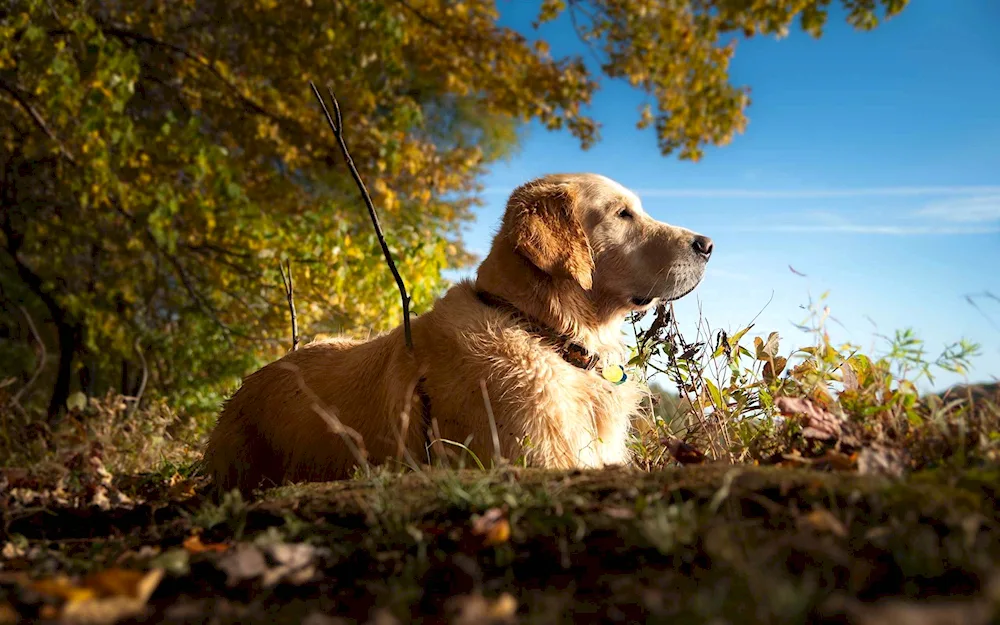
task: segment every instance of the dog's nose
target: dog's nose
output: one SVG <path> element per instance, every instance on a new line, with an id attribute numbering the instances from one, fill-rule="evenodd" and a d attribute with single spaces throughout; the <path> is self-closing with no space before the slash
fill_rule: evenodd
<path id="1" fill-rule="evenodd" d="M 694 237 L 692 245 L 696 252 L 707 260 L 711 256 L 714 246 L 712 241 L 710 238 L 700 235 Z"/>

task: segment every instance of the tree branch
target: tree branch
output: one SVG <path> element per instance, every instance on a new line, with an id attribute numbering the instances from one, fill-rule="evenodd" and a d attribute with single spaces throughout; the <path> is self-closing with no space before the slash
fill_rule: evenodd
<path id="1" fill-rule="evenodd" d="M 296 351 L 298 347 L 299 341 L 297 318 L 294 300 L 294 288 L 291 267 L 291 260 L 287 260 L 287 278 L 286 271 L 279 259 L 278 267 L 284 287 L 290 313 L 292 337 L 292 351 Z"/>
<path id="2" fill-rule="evenodd" d="M 136 42 L 167 49 L 177 53 L 205 68 L 234 93 L 238 100 L 255 113 L 268 117 L 277 121 L 283 120 L 280 116 L 269 111 L 258 103 L 240 93 L 238 87 L 219 72 L 209 60 L 191 52 L 185 48 L 156 38 L 147 34 L 131 31 L 116 25 L 104 24 L 101 29 L 106 34 L 122 39 L 128 39 Z"/>
<path id="3" fill-rule="evenodd" d="M 127 416 L 131 416 L 138 408 L 143 397 L 148 380 L 149 374 L 148 364 L 141 346 L 139 337 L 135 337 L 134 348 L 142 364 L 142 375 L 139 387 L 134 397 L 133 403 L 126 411 Z"/>
<path id="4" fill-rule="evenodd" d="M 174 256 L 162 248 L 148 227 L 143 227 L 134 216 L 124 209 L 117 200 L 110 202 L 117 212 L 130 221 L 135 226 L 142 229 L 146 237 L 153 246 L 155 251 L 174 268 L 176 274 L 190 297 L 200 310 L 220 328 L 230 345 L 232 345 L 232 334 L 245 338 L 244 334 L 235 331 L 219 318 L 214 308 L 196 288 L 182 263 Z"/>
<path id="5" fill-rule="evenodd" d="M 0 80 L 0 89 L 8 93 L 15 101 L 28 115 L 39 129 L 55 143 L 59 149 L 60 153 L 71 163 L 75 165 L 76 161 L 61 141 L 48 126 L 41 115 L 24 96 L 18 89 L 2 80 Z"/>
<path id="6" fill-rule="evenodd" d="M 47 363 L 47 350 L 44 342 L 32 318 L 27 309 L 23 306 L 18 305 L 19 309 L 27 321 L 33 337 L 38 344 L 40 349 L 40 355 L 39 362 L 31 377 L 18 391 L 9 401 L 9 405 L 15 405 L 20 406 L 20 399 L 30 387 L 34 385 Z"/>
<path id="7" fill-rule="evenodd" d="M 360 191 L 373 224 L 384 256 L 399 289 L 402 303 L 405 342 L 409 352 L 413 351 L 409 309 L 410 301 L 404 282 L 397 269 L 383 234 L 373 202 L 363 182 L 351 157 L 343 135 L 342 117 L 339 103 L 332 89 L 328 88 L 335 114 L 335 119 L 331 114 L 322 96 L 314 83 L 310 80 L 310 85 L 337 140 L 351 174 Z"/>

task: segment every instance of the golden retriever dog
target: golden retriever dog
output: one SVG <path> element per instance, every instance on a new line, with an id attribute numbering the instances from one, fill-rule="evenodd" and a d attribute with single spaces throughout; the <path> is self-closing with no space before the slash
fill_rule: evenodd
<path id="1" fill-rule="evenodd" d="M 365 342 L 343 338 L 314 342 L 251 374 L 224 406 L 207 448 L 205 463 L 219 488 L 250 491 L 256 487 L 303 481 L 326 481 L 348 477 L 358 464 L 390 461 L 425 462 L 434 454 L 464 446 L 486 466 L 500 457 L 548 468 L 597 467 L 627 463 L 629 431 L 643 394 L 640 384 L 619 375 L 629 353 L 622 341 L 622 326 L 627 314 L 687 295 L 701 281 L 713 246 L 710 238 L 653 219 L 645 213 L 637 196 L 616 182 L 597 174 L 558 174 L 529 182 L 513 190 L 489 254 L 479 266 L 476 279 L 458 282 L 426 313 L 412 318 L 413 351 L 406 348 L 402 326 Z"/>

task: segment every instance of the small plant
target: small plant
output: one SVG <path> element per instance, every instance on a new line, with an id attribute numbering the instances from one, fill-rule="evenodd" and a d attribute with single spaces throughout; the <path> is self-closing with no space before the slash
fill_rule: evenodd
<path id="1" fill-rule="evenodd" d="M 231 534 L 238 539 L 242 534 L 245 527 L 248 506 L 237 489 L 229 492 L 224 493 L 219 504 L 207 501 L 196 511 L 190 515 L 190 521 L 193 526 L 206 530 L 210 530 L 224 524 L 229 529 Z"/>
<path id="2" fill-rule="evenodd" d="M 929 358 L 924 344 L 911 329 L 898 330 L 893 337 L 881 337 L 887 346 L 881 355 L 866 355 L 853 343 L 833 344 L 827 330 L 830 313 L 825 294 L 807 305 L 808 317 L 799 327 L 814 337 L 813 344 L 781 355 L 781 339 L 776 332 L 746 340 L 753 323 L 730 335 L 722 330 L 713 331 L 700 319 L 693 341 L 682 337 L 670 306 L 659 306 L 647 330 L 639 332 L 637 318 L 632 320 L 634 343 L 630 365 L 651 390 L 650 404 L 633 446 L 641 465 L 650 468 L 676 460 L 685 463 L 707 458 L 732 463 L 767 463 L 798 462 L 872 471 L 873 462 L 896 466 L 892 472 L 956 462 L 963 465 L 997 459 L 1000 448 L 1000 416 L 997 393 L 946 400 L 938 395 L 922 396 L 916 385 L 921 379 L 933 383 L 936 372 L 967 373 L 980 347 L 964 339 L 946 347 L 938 357 Z M 665 378 L 677 391 L 675 398 L 666 394 L 657 377 Z M 668 412 L 657 404 L 671 406 Z"/>

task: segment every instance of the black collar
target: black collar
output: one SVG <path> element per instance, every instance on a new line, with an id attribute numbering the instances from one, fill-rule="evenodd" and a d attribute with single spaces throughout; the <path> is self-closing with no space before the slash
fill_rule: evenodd
<path id="1" fill-rule="evenodd" d="M 593 353 L 583 346 L 573 341 L 571 337 L 560 333 L 523 312 L 510 302 L 489 292 L 476 289 L 476 294 L 479 300 L 488 306 L 502 310 L 512 315 L 527 331 L 537 335 L 553 343 L 557 351 L 564 360 L 577 367 L 584 370 L 593 370 L 600 358 L 599 354 Z"/>

